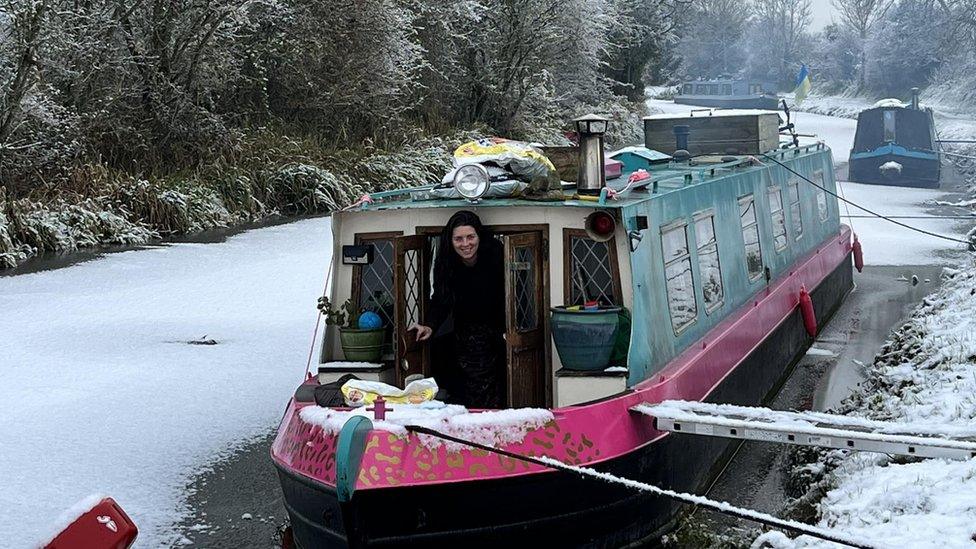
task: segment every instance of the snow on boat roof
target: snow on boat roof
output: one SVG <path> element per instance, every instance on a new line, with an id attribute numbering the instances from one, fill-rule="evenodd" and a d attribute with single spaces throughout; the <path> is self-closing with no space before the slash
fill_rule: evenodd
<path id="1" fill-rule="evenodd" d="M 645 116 L 643 120 L 664 120 L 709 117 L 725 117 L 748 116 L 775 114 L 778 116 L 779 111 L 774 110 L 752 109 L 710 109 L 705 108 L 694 110 L 690 113 L 661 113 Z"/>
<path id="2" fill-rule="evenodd" d="M 417 425 L 432 428 L 470 441 L 493 446 L 501 446 L 521 442 L 529 432 L 539 428 L 555 418 L 550 410 L 531 408 L 492 410 L 481 412 L 470 412 L 464 406 L 448 404 L 438 401 L 430 401 L 419 404 L 398 404 L 386 412 L 386 420 L 372 420 L 373 430 L 386 431 L 404 439 L 408 436 L 407 425 Z M 350 418 L 357 415 L 372 419 L 373 413 L 362 407 L 349 410 L 339 410 L 317 406 L 306 406 L 299 413 L 302 420 L 319 427 L 327 434 L 337 434 Z M 422 444 L 431 449 L 444 445 L 451 451 L 462 450 L 464 446 L 426 435 L 418 435 Z"/>
<path id="3" fill-rule="evenodd" d="M 584 200 L 570 198 L 559 201 L 541 201 L 516 198 L 489 198 L 478 201 L 477 207 L 568 207 L 616 209 L 647 201 L 658 199 L 669 193 L 691 186 L 764 169 L 766 165 L 753 156 L 737 155 L 733 161 L 723 162 L 724 156 L 702 156 L 693 158 L 690 162 L 671 162 L 648 166 L 646 170 L 652 177 L 633 184 L 628 184 L 629 178 L 633 172 L 624 172 L 621 176 L 607 181 L 607 187 L 618 193 L 615 198 L 602 201 Z M 371 193 L 372 202 L 360 205 L 358 211 L 376 211 L 406 209 L 459 208 L 470 207 L 472 203 L 463 199 L 438 199 L 418 200 L 411 197 L 412 192 L 431 190 L 432 186 Z M 792 155 L 797 149 L 788 149 L 793 159 L 829 149 L 822 143 L 800 146 L 797 157 Z M 567 197 L 575 195 L 575 185 L 564 183 L 564 191 Z M 772 111 L 755 111 L 762 113 L 772 113 Z M 785 153 L 782 149 L 774 152 Z"/>
<path id="4" fill-rule="evenodd" d="M 629 146 L 607 153 L 607 157 L 614 158 L 619 155 L 626 154 L 634 154 L 651 161 L 661 161 L 671 159 L 671 155 L 666 154 L 643 146 Z"/>
<path id="5" fill-rule="evenodd" d="M 873 106 L 873 108 L 892 107 L 905 108 L 906 104 L 899 100 L 894 98 L 887 98 L 877 101 Z"/>

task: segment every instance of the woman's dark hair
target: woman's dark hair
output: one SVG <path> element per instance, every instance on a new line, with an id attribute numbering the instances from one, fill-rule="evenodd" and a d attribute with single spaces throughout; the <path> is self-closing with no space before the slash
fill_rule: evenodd
<path id="1" fill-rule="evenodd" d="M 492 261 L 501 260 L 501 243 L 496 240 L 492 231 L 483 225 L 479 217 L 471 211 L 463 210 L 454 214 L 448 221 L 440 235 L 434 267 L 434 287 L 435 293 L 443 297 L 447 303 L 453 302 L 453 293 L 451 289 L 455 270 L 460 267 L 462 263 L 453 246 L 453 232 L 455 228 L 462 226 L 469 226 L 474 228 L 479 238 L 478 257 L 479 262 L 485 260 Z"/>

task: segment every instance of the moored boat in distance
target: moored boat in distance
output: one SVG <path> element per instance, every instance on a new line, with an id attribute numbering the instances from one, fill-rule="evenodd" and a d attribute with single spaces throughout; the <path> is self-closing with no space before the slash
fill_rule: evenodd
<path id="1" fill-rule="evenodd" d="M 822 144 L 764 151 L 814 184 L 760 155 L 728 156 L 726 140 L 716 156 L 702 155 L 647 165 L 609 181 L 588 179 L 603 171 L 581 169 L 579 191 L 596 190 L 555 201 L 532 201 L 514 196 L 482 199 L 436 198 L 433 187 L 376 194 L 355 208 L 334 214 L 330 301 L 380 304 L 376 311 L 390 325 L 387 353 L 375 364 L 346 361 L 334 326 L 325 333 L 318 372 L 298 388 L 287 407 L 271 450 L 298 547 L 478 547 L 531 544 L 549 547 L 624 547 L 659 535 L 671 528 L 680 508 L 671 500 L 410 431 L 403 424 L 413 422 L 519 455 L 542 456 L 679 491 L 699 492 L 715 478 L 735 444 L 727 439 L 672 434 L 656 430 L 652 418 L 629 411 L 634 405 L 677 399 L 746 405 L 766 404 L 811 342 L 798 306 L 801 290 L 809 291 L 821 327 L 852 288 L 851 233 L 839 220 L 831 151 Z M 437 236 L 449 217 L 459 210 L 471 210 L 500 237 L 505 251 L 506 347 L 505 410 L 471 410 L 434 403 L 397 405 L 381 421 L 382 412 L 327 404 L 328 385 L 352 375 L 401 387 L 416 373 L 429 378 L 453 367 L 412 336 L 407 327 L 426 318 Z M 625 311 L 630 322 L 616 323 L 615 356 L 597 369 L 579 369 L 569 347 L 557 348 L 552 335 L 561 328 L 548 313 L 554 304 L 558 313 L 595 301 L 607 310 Z M 751 125 L 773 133 L 776 127 L 756 120 Z M 751 137 L 753 143 L 766 143 L 766 135 Z"/>
<path id="2" fill-rule="evenodd" d="M 874 107 L 859 113 L 854 143 L 849 160 L 849 179 L 853 182 L 898 186 L 936 188 L 940 186 L 941 163 L 937 147 L 937 139 L 932 109 L 921 109 L 916 87 L 911 103 L 906 105 L 895 99 L 887 99 L 877 102 Z"/>
<path id="3" fill-rule="evenodd" d="M 778 106 L 778 100 L 775 84 L 751 80 L 726 78 L 722 79 L 689 81 L 682 84 L 679 92 L 673 99 L 674 103 L 720 108 L 753 109 L 776 110 Z"/>

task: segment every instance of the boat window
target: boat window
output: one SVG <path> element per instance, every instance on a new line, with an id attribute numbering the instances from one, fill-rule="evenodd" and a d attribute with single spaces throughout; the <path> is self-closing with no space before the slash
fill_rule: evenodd
<path id="1" fill-rule="evenodd" d="M 589 300 L 595 300 L 604 305 L 618 305 L 622 303 L 614 239 L 604 242 L 598 242 L 589 238 L 583 229 L 564 229 L 564 300 L 567 305 L 580 305 Z"/>
<path id="2" fill-rule="evenodd" d="M 687 95 L 693 94 L 692 93 L 692 88 L 693 88 L 692 84 L 684 84 L 683 89 L 683 93 Z"/>
<path id="3" fill-rule="evenodd" d="M 705 309 L 709 313 L 722 304 L 724 296 L 716 237 L 714 227 L 714 215 L 710 213 L 703 213 L 696 216 L 695 221 L 695 227 L 697 251 Z"/>
<path id="4" fill-rule="evenodd" d="M 696 94 L 701 95 L 706 95 L 707 93 L 707 86 L 703 84 L 697 84 L 695 87 Z"/>
<path id="5" fill-rule="evenodd" d="M 797 239 L 801 238 L 803 230 L 799 194 L 799 179 L 794 176 L 788 181 L 788 191 L 794 237 Z"/>
<path id="6" fill-rule="evenodd" d="M 385 326 L 392 326 L 394 318 L 393 279 L 393 239 L 403 233 L 372 233 L 356 234 L 355 241 L 357 245 L 372 244 L 374 248 L 373 262 L 367 265 L 356 265 L 353 270 L 353 301 L 357 303 L 361 310 L 371 310 L 377 313 L 383 319 Z"/>
<path id="7" fill-rule="evenodd" d="M 749 93 L 752 94 L 758 94 L 762 93 L 762 86 L 759 84 L 749 84 Z"/>
<path id="8" fill-rule="evenodd" d="M 774 247 L 776 251 L 780 251 L 786 248 L 788 241 L 785 220 L 785 214 L 783 209 L 782 196 L 781 190 L 779 186 L 768 187 L 767 193 L 770 209 L 774 240 Z"/>
<path id="9" fill-rule="evenodd" d="M 719 93 L 719 85 L 717 84 L 710 84 L 708 87 L 708 91 L 709 95 L 718 95 Z"/>
<path id="10" fill-rule="evenodd" d="M 818 171 L 814 173 L 813 181 L 818 182 L 819 187 L 817 188 L 816 195 L 819 217 L 821 221 L 827 221 L 829 213 L 828 208 L 827 195 L 825 190 L 826 186 L 824 179 L 824 175 L 822 171 Z"/>
<path id="11" fill-rule="evenodd" d="M 697 314 L 697 307 L 693 283 L 691 258 L 689 253 L 686 224 L 683 222 L 662 228 L 662 245 L 665 264 L 666 288 L 668 303 L 673 328 L 676 335 L 696 321 Z"/>
<path id="12" fill-rule="evenodd" d="M 514 246 L 514 263 L 508 266 L 513 270 L 515 279 L 514 283 L 515 301 L 515 327 L 518 332 L 525 332 L 535 330 L 538 324 L 536 279 L 536 260 L 535 249 L 530 246 Z"/>
<path id="13" fill-rule="evenodd" d="M 883 140 L 886 142 L 893 142 L 896 140 L 895 129 L 895 111 L 891 110 L 883 110 L 883 131 L 884 135 Z"/>
<path id="14" fill-rule="evenodd" d="M 762 275 L 763 269 L 759 232 L 753 196 L 751 194 L 739 199 L 740 219 L 744 240 L 744 244 L 748 277 L 750 281 L 754 281 Z"/>
<path id="15" fill-rule="evenodd" d="M 722 85 L 723 91 L 723 95 L 733 95 L 732 85 L 730 84 L 724 84 Z"/>

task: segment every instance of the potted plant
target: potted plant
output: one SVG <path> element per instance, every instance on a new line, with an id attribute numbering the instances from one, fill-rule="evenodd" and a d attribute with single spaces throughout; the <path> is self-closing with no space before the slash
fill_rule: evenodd
<path id="1" fill-rule="evenodd" d="M 339 337 L 344 356 L 347 361 L 366 362 L 377 362 L 381 359 L 386 340 L 386 329 L 382 324 L 381 317 L 374 312 L 367 309 L 360 310 L 351 299 L 346 300 L 341 307 L 335 308 L 327 296 L 321 296 L 318 301 L 318 309 L 325 316 L 327 325 L 337 326 L 339 331 Z"/>

